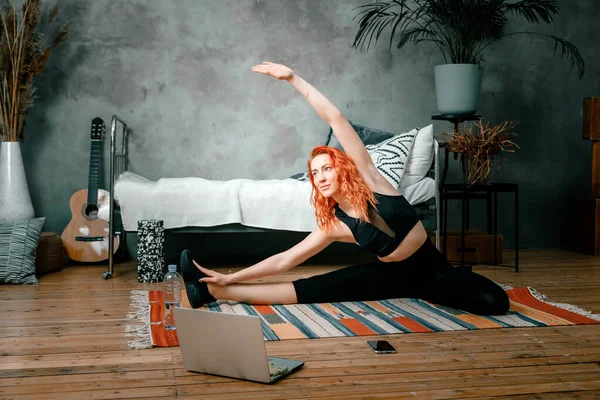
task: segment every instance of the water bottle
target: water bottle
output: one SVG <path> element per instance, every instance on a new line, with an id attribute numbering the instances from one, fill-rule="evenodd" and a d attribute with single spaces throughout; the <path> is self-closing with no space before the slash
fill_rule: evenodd
<path id="1" fill-rule="evenodd" d="M 174 265 L 168 265 L 168 271 L 163 278 L 163 295 L 165 310 L 163 325 L 166 330 L 176 330 L 174 314 L 174 308 L 180 306 L 181 300 L 182 281 L 181 276 L 176 270 L 178 266 Z"/>

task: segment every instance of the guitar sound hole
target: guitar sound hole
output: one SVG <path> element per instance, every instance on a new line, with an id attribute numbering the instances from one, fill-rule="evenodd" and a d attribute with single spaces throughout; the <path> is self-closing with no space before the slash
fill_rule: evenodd
<path id="1" fill-rule="evenodd" d="M 98 209 L 97 205 L 96 205 L 91 204 L 86 206 L 84 212 L 85 216 L 91 219 L 93 219 L 97 218 L 98 214 Z"/>

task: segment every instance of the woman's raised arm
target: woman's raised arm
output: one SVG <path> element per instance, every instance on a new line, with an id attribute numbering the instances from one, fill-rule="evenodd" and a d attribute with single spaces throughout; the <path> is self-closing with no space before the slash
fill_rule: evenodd
<path id="1" fill-rule="evenodd" d="M 315 88 L 298 75 L 288 67 L 283 65 L 269 62 L 265 62 L 253 67 L 252 71 L 272 76 L 280 80 L 285 80 L 292 84 L 307 100 L 313 107 L 318 114 L 331 128 L 345 151 L 354 161 L 361 174 L 371 188 L 377 187 L 376 183 L 381 182 L 382 177 L 374 165 L 362 141 L 352 126 L 341 112 L 334 104 Z"/>

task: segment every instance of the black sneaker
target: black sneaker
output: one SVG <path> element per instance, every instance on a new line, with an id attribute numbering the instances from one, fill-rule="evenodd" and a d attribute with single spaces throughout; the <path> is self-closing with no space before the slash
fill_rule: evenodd
<path id="1" fill-rule="evenodd" d="M 186 281 L 185 284 L 187 297 L 191 307 L 195 309 L 200 307 L 205 303 L 202 299 L 201 291 L 199 287 L 201 283 L 197 281 Z"/>
<path id="2" fill-rule="evenodd" d="M 180 267 L 184 281 L 185 282 L 197 282 L 206 275 L 199 270 L 193 263 L 191 254 L 191 250 L 186 249 L 181 252 L 180 261 Z"/>

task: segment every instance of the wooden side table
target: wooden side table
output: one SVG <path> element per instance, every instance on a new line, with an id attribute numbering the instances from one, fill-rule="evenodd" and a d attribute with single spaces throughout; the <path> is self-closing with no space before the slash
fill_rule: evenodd
<path id="1" fill-rule="evenodd" d="M 445 152 L 444 163 L 440 185 L 441 191 L 441 205 L 442 219 L 441 228 L 444 241 L 443 254 L 447 255 L 447 200 L 461 200 L 461 266 L 465 266 L 464 258 L 465 240 L 465 230 L 469 229 L 470 199 L 486 199 L 487 221 L 487 228 L 488 234 L 494 234 L 494 259 L 495 265 L 513 267 L 518 273 L 518 185 L 511 183 L 494 183 L 487 185 L 467 185 L 466 180 L 466 158 L 461 156 L 461 164 L 463 172 L 463 183 L 446 184 L 449 155 L 449 149 L 444 143 L 440 143 L 440 147 L 444 148 Z M 515 265 L 506 265 L 498 264 L 497 243 L 497 194 L 503 192 L 514 193 L 515 234 Z M 433 115 L 431 120 L 447 121 L 453 124 L 454 132 L 459 133 L 459 124 L 463 122 L 481 120 L 483 116 L 476 114 L 470 115 Z M 458 159 L 459 153 L 454 153 L 454 159 Z"/>
<path id="2" fill-rule="evenodd" d="M 519 252 L 518 217 L 518 184 L 514 183 L 492 183 L 488 185 L 470 185 L 463 183 L 445 184 L 442 187 L 443 216 L 442 233 L 444 240 L 444 247 L 443 252 L 445 256 L 447 252 L 447 204 L 448 200 L 459 200 L 462 202 L 461 213 L 461 266 L 465 266 L 464 258 L 465 240 L 465 231 L 467 227 L 468 211 L 468 204 L 470 200 L 478 198 L 486 200 L 488 210 L 493 209 L 493 217 L 492 232 L 494 236 L 494 265 L 510 267 L 515 268 L 515 272 L 518 272 L 519 266 Z M 497 225 L 498 217 L 497 202 L 498 193 L 514 193 L 514 215 L 515 261 L 515 265 L 498 264 L 497 243 Z M 488 211 L 488 231 L 490 227 L 490 214 Z M 489 205 L 491 199 L 493 204 Z"/>

